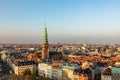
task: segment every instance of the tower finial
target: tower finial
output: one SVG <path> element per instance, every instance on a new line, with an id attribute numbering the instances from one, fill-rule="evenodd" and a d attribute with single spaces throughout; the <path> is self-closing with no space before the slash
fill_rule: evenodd
<path id="1" fill-rule="evenodd" d="M 45 23 L 45 29 L 46 27 L 46 21 Z"/>

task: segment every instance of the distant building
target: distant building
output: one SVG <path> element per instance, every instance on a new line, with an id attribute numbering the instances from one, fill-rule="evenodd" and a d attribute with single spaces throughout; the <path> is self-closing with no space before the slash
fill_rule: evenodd
<path id="1" fill-rule="evenodd" d="M 86 62 L 84 63 L 83 63 L 81 67 L 77 69 L 75 69 L 73 73 L 73 77 L 72 80 L 93 80 L 94 78 L 93 79 L 93 74 L 94 74 L 91 68 L 90 68 L 88 63 Z"/>
<path id="2" fill-rule="evenodd" d="M 101 80 L 120 80 L 120 63 L 118 62 L 116 62 L 111 68 L 111 66 L 106 68 L 106 70 L 105 68 L 101 75 Z"/>
<path id="3" fill-rule="evenodd" d="M 80 66 L 78 64 L 74 63 L 63 63 L 60 67 L 62 70 L 62 79 L 67 80 L 71 79 L 69 80 L 71 80 L 73 76 L 74 69 L 76 69 Z"/>
<path id="4" fill-rule="evenodd" d="M 6 51 L 2 51 L 1 54 L 1 59 L 3 62 L 7 62 L 7 55 Z"/>
<path id="5" fill-rule="evenodd" d="M 42 76 L 52 78 L 52 69 L 51 71 L 52 67 L 51 64 L 45 63 L 39 63 L 38 66 L 38 74 Z"/>
<path id="6" fill-rule="evenodd" d="M 31 53 L 26 56 L 28 60 L 32 60 L 36 62 L 39 62 L 40 60 L 40 59 L 37 54 L 33 53 Z"/>
<path id="7" fill-rule="evenodd" d="M 62 79 L 65 80 L 71 80 L 73 75 L 73 71 L 75 71 L 73 69 L 69 69 L 69 67 L 67 68 L 62 68 Z"/>
<path id="8" fill-rule="evenodd" d="M 3 45 L 0 45 L 0 49 L 4 48 L 3 47 Z"/>
<path id="9" fill-rule="evenodd" d="M 100 55 L 98 52 L 94 51 L 90 52 L 87 53 L 87 54 L 92 56 L 93 55 Z"/>
<path id="10" fill-rule="evenodd" d="M 64 80 L 71 80 L 73 76 L 73 73 L 74 69 L 78 68 L 78 64 L 72 63 L 56 63 L 46 62 L 42 62 L 44 63 L 39 63 L 38 66 L 38 74 L 45 77 L 54 78 L 59 80 L 63 79 Z"/>
<path id="11" fill-rule="evenodd" d="M 42 44 L 42 59 L 48 59 L 49 57 L 49 49 L 48 51 L 49 46 L 48 42 L 48 38 L 47 35 L 48 37 L 47 32 L 46 24 L 45 23 L 44 36 Z"/>
<path id="12" fill-rule="evenodd" d="M 22 75 L 23 73 L 26 69 L 30 69 L 30 71 L 33 71 L 35 66 L 36 66 L 34 61 L 19 61 L 15 63 L 14 66 L 14 74 L 18 75 Z"/>
<path id="13" fill-rule="evenodd" d="M 92 77 L 92 72 L 89 68 L 85 69 L 79 68 L 80 69 L 75 69 L 73 73 L 73 77 L 72 80 L 93 80 Z"/>
<path id="14" fill-rule="evenodd" d="M 97 62 L 97 65 L 95 71 L 96 74 L 101 74 L 103 71 L 104 70 L 108 67 L 108 64 L 104 62 Z"/>
<path id="15" fill-rule="evenodd" d="M 112 67 L 112 73 L 111 71 L 112 75 L 112 79 L 110 80 L 120 80 L 120 62 L 118 62 L 113 66 Z"/>
<path id="16" fill-rule="evenodd" d="M 117 49 L 120 53 L 120 47 L 119 47 Z"/>
<path id="17" fill-rule="evenodd" d="M 111 57 L 111 54 L 107 52 L 102 52 L 101 55 L 103 57 Z"/>
<path id="18" fill-rule="evenodd" d="M 97 62 L 97 64 L 95 68 L 95 79 L 100 80 L 101 80 L 101 75 L 104 70 L 108 67 L 108 63 L 104 62 Z"/>
<path id="19" fill-rule="evenodd" d="M 60 80 L 61 80 L 62 76 L 62 70 L 58 68 L 54 68 L 53 66 L 52 71 L 52 78 L 54 78 Z"/>
<path id="20" fill-rule="evenodd" d="M 112 80 L 111 71 L 112 67 L 110 66 L 111 67 L 107 67 L 101 74 L 101 80 Z"/>
<path id="21" fill-rule="evenodd" d="M 83 45 L 85 47 L 89 46 L 88 45 L 87 42 L 84 42 Z"/>

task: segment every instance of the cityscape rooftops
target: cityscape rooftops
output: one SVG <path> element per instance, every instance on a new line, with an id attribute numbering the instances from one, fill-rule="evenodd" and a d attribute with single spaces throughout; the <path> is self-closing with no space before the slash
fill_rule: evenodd
<path id="1" fill-rule="evenodd" d="M 113 66 L 112 64 L 112 67 L 120 68 L 120 62 L 116 62 Z"/>
<path id="2" fill-rule="evenodd" d="M 97 62 L 97 66 L 102 67 L 107 67 L 108 65 L 108 63 L 104 62 Z"/>
<path id="3" fill-rule="evenodd" d="M 89 68 L 83 69 L 81 67 L 79 68 L 74 70 L 74 74 L 76 75 L 85 74 L 92 74 L 91 70 Z"/>

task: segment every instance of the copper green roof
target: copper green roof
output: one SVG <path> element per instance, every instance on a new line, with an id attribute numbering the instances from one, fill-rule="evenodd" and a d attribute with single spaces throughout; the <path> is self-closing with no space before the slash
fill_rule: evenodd
<path id="1" fill-rule="evenodd" d="M 120 67 L 112 67 L 112 73 L 119 73 L 120 75 Z"/>
<path id="2" fill-rule="evenodd" d="M 58 68 L 65 69 L 73 70 L 79 65 L 71 63 L 67 63 L 62 65 Z"/>
<path id="3" fill-rule="evenodd" d="M 46 25 L 45 23 L 44 33 L 43 44 L 48 44 L 48 38 Z"/>

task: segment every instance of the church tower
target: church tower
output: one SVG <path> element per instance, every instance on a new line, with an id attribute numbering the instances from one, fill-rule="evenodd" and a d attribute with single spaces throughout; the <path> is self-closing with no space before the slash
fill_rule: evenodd
<path id="1" fill-rule="evenodd" d="M 49 57 L 49 52 L 48 48 L 49 50 L 48 38 L 46 25 L 45 23 L 44 34 L 44 36 L 42 44 L 42 59 L 48 59 Z"/>

